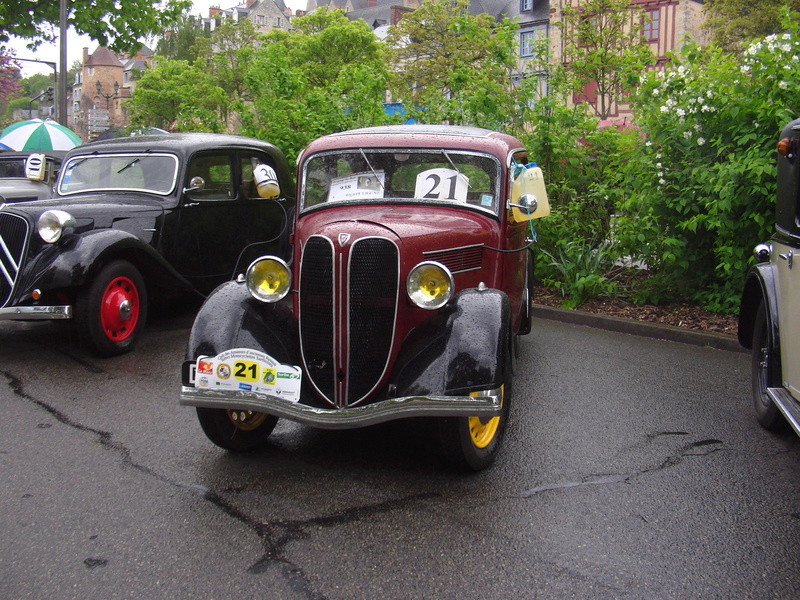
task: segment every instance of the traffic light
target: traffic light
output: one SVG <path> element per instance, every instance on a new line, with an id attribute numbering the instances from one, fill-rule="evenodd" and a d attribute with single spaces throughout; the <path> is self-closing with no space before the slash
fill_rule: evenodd
<path id="1" fill-rule="evenodd" d="M 48 102 L 52 102 L 54 98 L 54 91 L 53 87 L 48 87 L 45 92 L 44 99 L 44 100 Z"/>

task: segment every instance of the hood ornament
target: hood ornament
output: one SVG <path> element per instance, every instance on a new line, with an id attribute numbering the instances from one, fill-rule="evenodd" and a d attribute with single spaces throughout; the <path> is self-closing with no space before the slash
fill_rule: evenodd
<path id="1" fill-rule="evenodd" d="M 339 233 L 338 236 L 338 240 L 339 244 L 343 247 L 344 246 L 348 243 L 351 238 L 351 234 L 347 233 Z"/>

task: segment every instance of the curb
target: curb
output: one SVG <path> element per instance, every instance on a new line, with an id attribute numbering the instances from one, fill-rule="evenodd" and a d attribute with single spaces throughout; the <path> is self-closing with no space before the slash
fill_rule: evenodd
<path id="1" fill-rule="evenodd" d="M 585 326 L 634 335 L 677 342 L 729 351 L 745 353 L 749 351 L 741 346 L 735 336 L 717 333 L 686 329 L 669 325 L 645 322 L 622 318 L 540 305 L 534 303 L 532 315 L 538 318 Z"/>

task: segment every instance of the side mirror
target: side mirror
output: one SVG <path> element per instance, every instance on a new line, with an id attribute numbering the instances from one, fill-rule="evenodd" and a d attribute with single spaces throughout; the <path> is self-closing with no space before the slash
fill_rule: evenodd
<path id="1" fill-rule="evenodd" d="M 189 187 L 183 189 L 183 193 L 194 191 L 202 191 L 205 187 L 205 181 L 202 177 L 198 176 L 193 176 L 189 182 Z"/>
<path id="2" fill-rule="evenodd" d="M 260 197 L 269 199 L 280 195 L 281 191 L 275 170 L 268 165 L 261 163 L 253 169 L 253 176 L 257 192 Z"/>
<path id="3" fill-rule="evenodd" d="M 36 153 L 28 156 L 25 162 L 25 174 L 26 178 L 32 181 L 42 181 L 45 179 L 46 171 L 46 159 L 45 155 Z"/>
<path id="4" fill-rule="evenodd" d="M 550 207 L 543 176 L 541 169 L 534 164 L 525 167 L 513 181 L 511 189 L 511 197 L 508 204 L 511 209 L 512 219 L 516 222 L 522 222 L 544 217 L 550 214 Z"/>

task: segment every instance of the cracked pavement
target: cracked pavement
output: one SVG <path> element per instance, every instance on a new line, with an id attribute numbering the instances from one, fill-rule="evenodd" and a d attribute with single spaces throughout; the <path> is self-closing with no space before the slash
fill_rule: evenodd
<path id="1" fill-rule="evenodd" d="M 446 471 L 437 460 L 429 423 L 408 421 L 353 431 L 318 431 L 281 421 L 267 450 L 244 456 L 228 455 L 204 438 L 192 409 L 178 406 L 179 369 L 191 319 L 185 316 L 153 322 L 136 353 L 107 360 L 93 359 L 74 343 L 69 328 L 47 324 L 0 323 L 0 528 L 0 598 L 198 598 L 365 599 L 460 598 L 796 598 L 800 593 L 798 530 L 800 526 L 800 442 L 793 434 L 773 435 L 758 428 L 749 406 L 749 361 L 744 354 L 637 337 L 547 321 L 537 321 L 533 333 L 522 341 L 508 436 L 498 464 L 484 473 L 466 476 Z"/>

